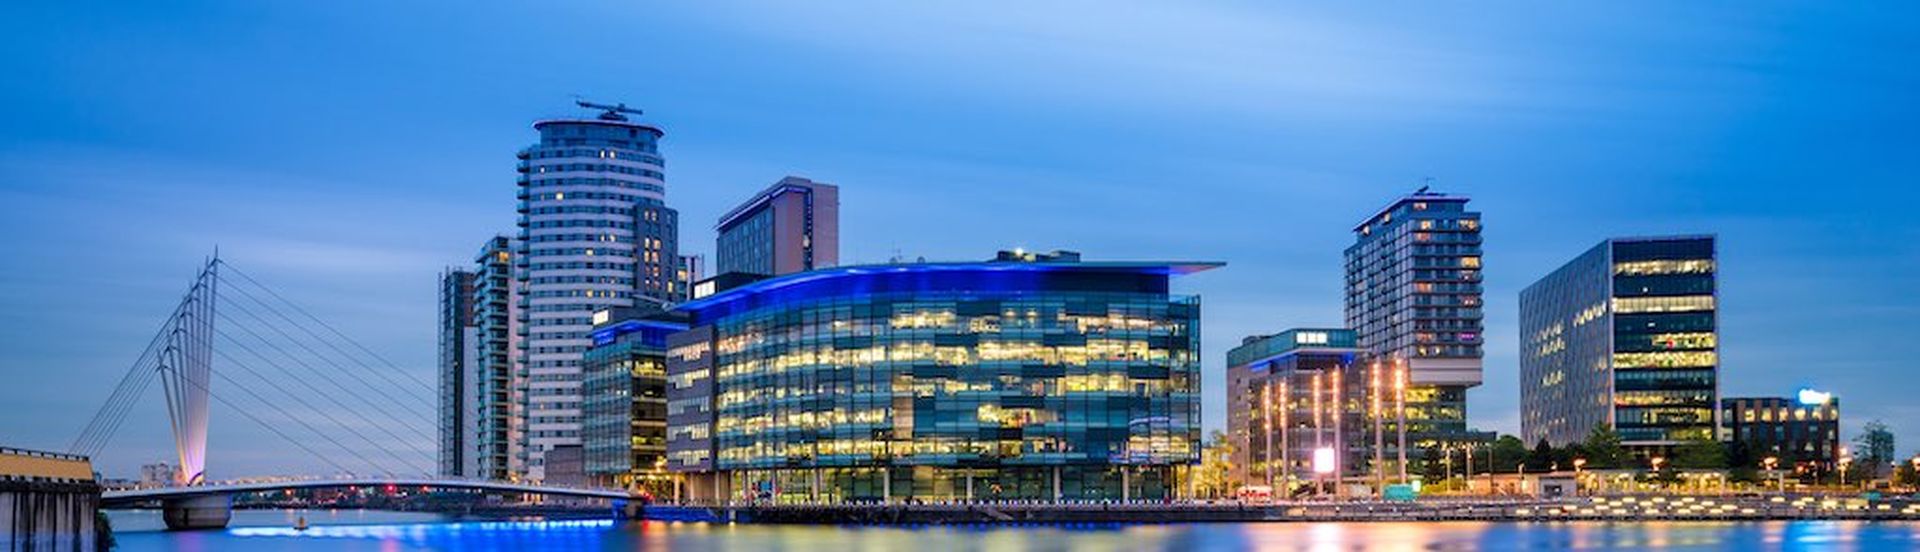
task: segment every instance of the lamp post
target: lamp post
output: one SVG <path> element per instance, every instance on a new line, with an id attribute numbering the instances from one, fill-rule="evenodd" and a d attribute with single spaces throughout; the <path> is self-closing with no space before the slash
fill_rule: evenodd
<path id="1" fill-rule="evenodd" d="M 1784 492 L 1784 479 L 1782 474 L 1777 471 L 1778 458 L 1775 456 L 1769 456 L 1761 460 L 1765 471 L 1772 472 L 1776 479 L 1776 492 Z"/>
<path id="2" fill-rule="evenodd" d="M 1847 474 L 1848 468 L 1852 462 L 1852 458 L 1847 450 L 1843 448 L 1838 463 L 1840 474 L 1840 485 L 1843 487 L 1847 486 Z"/>
<path id="3" fill-rule="evenodd" d="M 1659 485 L 1658 477 L 1662 466 L 1665 462 L 1667 460 L 1663 457 L 1656 456 L 1651 459 L 1651 463 L 1652 469 L 1656 478 L 1655 484 Z"/>
<path id="4" fill-rule="evenodd" d="M 1280 396 L 1281 428 L 1280 435 L 1281 475 L 1281 487 L 1290 493 L 1290 443 L 1289 439 L 1291 434 L 1290 415 L 1292 406 L 1289 382 L 1283 378 L 1280 385 Z M 1269 493 L 1270 501 L 1277 495 L 1270 489 Z"/>
<path id="5" fill-rule="evenodd" d="M 1397 451 L 1400 480 L 1402 484 L 1408 483 L 1406 443 L 1406 398 L 1405 394 L 1407 374 L 1400 358 L 1394 358 L 1394 385 L 1396 397 L 1397 420 L 1396 427 L 1398 435 Z"/>
<path id="6" fill-rule="evenodd" d="M 1347 366 L 1343 365 L 1331 374 L 1331 402 L 1329 413 L 1333 421 L 1333 430 L 1331 438 L 1335 453 L 1333 464 L 1334 496 L 1343 496 L 1345 453 L 1344 422 L 1346 407 L 1342 375 Z"/>
<path id="7" fill-rule="evenodd" d="M 1265 471 L 1265 479 L 1270 492 L 1274 487 L 1274 473 L 1273 469 L 1274 457 L 1273 437 L 1274 438 L 1273 426 L 1272 386 L 1270 382 L 1262 387 L 1262 405 L 1264 417 L 1264 431 L 1265 453 L 1264 457 Z"/>
<path id="8" fill-rule="evenodd" d="M 1314 486 L 1315 496 L 1323 494 L 1323 483 L 1319 466 L 1319 451 L 1325 447 L 1322 414 L 1322 401 L 1321 397 L 1322 379 L 1321 374 L 1317 372 L 1312 375 L 1311 406 L 1313 421 L 1314 448 L 1315 452 L 1314 463 Z"/>
<path id="9" fill-rule="evenodd" d="M 1376 359 L 1372 361 L 1370 376 L 1370 410 L 1374 425 L 1374 449 L 1373 460 L 1375 476 L 1376 492 L 1384 496 L 1385 477 L 1384 462 L 1384 434 L 1383 429 L 1384 421 L 1381 396 L 1383 389 L 1381 378 L 1380 362 Z"/>
<path id="10" fill-rule="evenodd" d="M 1576 479 L 1576 494 L 1578 494 L 1579 485 L 1582 479 L 1582 471 L 1588 460 L 1584 458 L 1576 458 L 1571 461 L 1574 468 Z"/>

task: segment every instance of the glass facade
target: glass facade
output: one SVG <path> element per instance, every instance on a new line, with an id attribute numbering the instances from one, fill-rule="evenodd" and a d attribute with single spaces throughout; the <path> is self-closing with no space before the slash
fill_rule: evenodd
<path id="1" fill-rule="evenodd" d="M 1198 462 L 1200 433 L 1199 299 L 1168 294 L 1172 275 L 1217 266 L 1209 264 L 1040 262 L 984 262 L 862 266 L 807 272 L 750 284 L 683 304 L 701 341 L 675 336 L 669 362 L 674 394 L 707 385 L 711 397 L 673 395 L 683 412 L 708 406 L 712 425 L 695 429 L 677 422 L 671 430 L 677 443 L 709 437 L 711 467 L 718 470 L 732 498 L 787 500 L 955 499 L 959 498 L 1110 499 L 1172 496 L 1175 467 Z M 670 467 L 698 472 L 698 449 L 675 446 Z M 705 364 L 708 378 L 689 377 L 689 367 Z"/>
<path id="2" fill-rule="evenodd" d="M 1424 189 L 1395 201 L 1353 229 L 1357 241 L 1345 251 L 1346 325 L 1356 331 L 1359 347 L 1377 357 L 1406 367 L 1412 384 L 1408 393 L 1409 432 L 1418 433 L 1422 447 L 1442 441 L 1479 440 L 1491 437 L 1466 430 L 1466 391 L 1482 383 L 1483 313 L 1481 213 L 1467 209 L 1467 197 L 1428 192 Z"/>
<path id="3" fill-rule="evenodd" d="M 603 311 L 609 319 L 596 325 L 591 337 L 594 345 L 584 353 L 583 458 L 584 472 L 595 484 L 633 489 L 647 496 L 666 496 L 673 491 L 666 469 L 667 431 L 666 335 L 684 330 L 686 326 L 656 311 L 651 316 L 632 316 L 633 310 Z"/>
<path id="4" fill-rule="evenodd" d="M 1531 442 L 1544 439 L 1556 445 L 1582 441 L 1595 425 L 1611 424 L 1629 447 L 1644 455 L 1683 441 L 1716 438 L 1718 344 L 1715 243 L 1710 235 L 1606 240 L 1522 291 L 1520 319 L 1524 347 L 1521 364 L 1523 436 Z"/>
<path id="5" fill-rule="evenodd" d="M 474 334 L 473 286 L 475 273 L 461 270 L 447 270 L 440 274 L 438 341 L 438 417 L 437 424 L 439 444 L 437 473 L 442 476 L 461 477 L 468 475 L 468 466 L 474 457 L 471 448 L 473 436 L 469 430 L 474 420 L 473 395 L 467 391 L 474 386 L 473 359 L 468 351 Z"/>

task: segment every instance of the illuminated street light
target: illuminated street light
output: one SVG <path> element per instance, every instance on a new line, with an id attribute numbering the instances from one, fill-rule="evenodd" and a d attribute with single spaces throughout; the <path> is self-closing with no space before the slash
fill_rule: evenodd
<path id="1" fill-rule="evenodd" d="M 1402 484 L 1406 484 L 1409 480 L 1407 471 L 1406 440 L 1406 392 L 1407 374 L 1401 358 L 1394 358 L 1394 387 L 1396 395 L 1397 424 L 1398 442 L 1397 446 L 1399 475 Z"/>

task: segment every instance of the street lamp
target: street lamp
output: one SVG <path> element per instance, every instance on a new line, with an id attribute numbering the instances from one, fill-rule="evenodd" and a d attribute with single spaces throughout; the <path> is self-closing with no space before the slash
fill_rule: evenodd
<path id="1" fill-rule="evenodd" d="M 1844 488 L 1847 484 L 1846 480 L 1848 468 L 1852 462 L 1853 459 L 1848 451 L 1843 448 L 1838 463 L 1840 474 L 1840 485 Z"/>
<path id="2" fill-rule="evenodd" d="M 1778 458 L 1775 456 L 1768 456 L 1762 460 L 1764 470 L 1771 472 L 1775 475 L 1776 481 L 1776 491 L 1784 492 L 1784 475 L 1777 471 Z"/>
<path id="3" fill-rule="evenodd" d="M 1576 458 L 1571 461 L 1575 472 L 1576 488 L 1576 495 L 1582 479 L 1582 470 L 1587 463 L 1587 459 L 1583 458 Z"/>

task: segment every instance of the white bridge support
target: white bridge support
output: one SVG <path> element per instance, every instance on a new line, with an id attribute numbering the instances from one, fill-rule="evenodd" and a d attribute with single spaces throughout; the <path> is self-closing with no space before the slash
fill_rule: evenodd
<path id="1" fill-rule="evenodd" d="M 212 351 L 217 283 L 217 257 L 207 263 L 168 323 L 164 346 L 160 353 L 158 369 L 161 373 L 169 416 L 179 461 L 175 484 L 185 486 L 204 482 L 208 430 Z"/>

